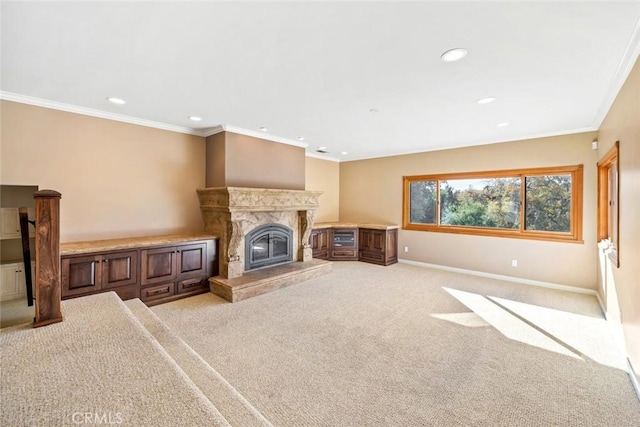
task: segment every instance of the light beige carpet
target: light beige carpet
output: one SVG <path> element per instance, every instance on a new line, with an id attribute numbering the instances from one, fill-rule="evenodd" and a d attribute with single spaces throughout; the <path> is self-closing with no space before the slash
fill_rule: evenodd
<path id="1" fill-rule="evenodd" d="M 0 302 L 0 328 L 4 328 L 21 324 L 32 322 L 35 315 L 35 307 L 27 305 L 26 297 L 10 300 Z"/>
<path id="2" fill-rule="evenodd" d="M 209 365 L 174 333 L 139 299 L 125 300 L 125 304 L 153 336 L 163 348 L 176 362 L 184 372 L 214 405 L 231 425 L 246 427 L 273 427 L 270 423 L 230 384 L 213 368 Z"/>
<path id="3" fill-rule="evenodd" d="M 29 325 L 3 329 L 0 333 L 0 383 L 1 403 L 0 426 L 62 426 L 85 425 L 162 426 L 225 426 L 229 425 L 218 411 L 143 327 L 114 293 L 107 293 L 62 302 L 64 322 L 36 329 Z"/>
<path id="4" fill-rule="evenodd" d="M 401 264 L 385 267 L 353 262 L 335 263 L 331 274 L 232 305 L 210 293 L 154 307 L 153 311 L 276 426 L 640 426 L 640 406 L 595 297 L 533 287 Z"/>

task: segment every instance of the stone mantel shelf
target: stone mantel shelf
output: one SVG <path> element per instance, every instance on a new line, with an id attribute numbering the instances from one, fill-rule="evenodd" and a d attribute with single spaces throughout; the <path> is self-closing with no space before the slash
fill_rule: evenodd
<path id="1" fill-rule="evenodd" d="M 313 227 L 315 229 L 338 228 L 360 228 L 382 230 L 386 230 L 399 229 L 399 225 L 390 224 L 368 223 L 344 222 L 336 221 L 338 222 L 333 222 L 315 223 Z"/>
<path id="2" fill-rule="evenodd" d="M 206 211 L 241 212 L 299 211 L 314 210 L 318 208 L 318 197 L 323 193 L 319 191 L 253 188 L 235 187 L 213 187 L 196 190 L 200 201 L 201 210 Z"/>
<path id="3" fill-rule="evenodd" d="M 64 243 L 60 244 L 60 256 L 78 255 L 96 252 L 103 252 L 132 249 L 133 248 L 147 247 L 204 240 L 216 239 L 219 237 L 212 234 L 206 233 L 198 233 L 194 234 L 179 234 L 146 236 L 100 240 L 72 242 Z"/>

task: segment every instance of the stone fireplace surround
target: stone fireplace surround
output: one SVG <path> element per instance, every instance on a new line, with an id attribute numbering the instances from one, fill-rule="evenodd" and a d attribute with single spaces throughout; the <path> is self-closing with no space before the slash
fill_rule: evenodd
<path id="1" fill-rule="evenodd" d="M 318 207 L 318 198 L 323 192 L 317 191 L 232 187 L 216 187 L 197 190 L 206 232 L 220 236 L 219 246 L 220 262 L 220 277 L 227 279 L 240 278 L 245 272 L 245 236 L 257 227 L 268 224 L 280 224 L 293 229 L 293 261 L 308 262 L 312 260 L 312 252 L 308 243 L 310 234 L 313 227 L 315 211 Z"/>

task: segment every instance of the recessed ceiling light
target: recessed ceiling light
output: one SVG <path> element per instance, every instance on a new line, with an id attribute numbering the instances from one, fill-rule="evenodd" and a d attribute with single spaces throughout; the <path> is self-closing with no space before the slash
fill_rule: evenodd
<path id="1" fill-rule="evenodd" d="M 188 118 L 193 121 L 194 121 L 198 122 L 202 120 L 202 118 L 197 116 L 189 116 Z"/>
<path id="2" fill-rule="evenodd" d="M 467 55 L 467 51 L 465 49 L 461 48 L 454 48 L 443 53 L 440 57 L 442 61 L 447 62 L 452 62 L 457 61 L 463 58 Z"/>
<path id="3" fill-rule="evenodd" d="M 268 131 L 269 130 L 265 127 L 260 127 L 259 129 L 264 132 Z"/>
<path id="4" fill-rule="evenodd" d="M 509 126 L 509 122 L 502 122 L 500 123 L 499 123 L 495 126 L 500 127 L 504 127 Z"/>
<path id="5" fill-rule="evenodd" d="M 296 138 L 300 141 L 303 141 L 304 139 L 304 137 L 303 136 L 299 136 Z"/>
<path id="6" fill-rule="evenodd" d="M 115 104 L 122 105 L 126 104 L 126 101 L 120 98 L 112 97 L 107 97 L 106 99 L 110 102 Z"/>
<path id="7" fill-rule="evenodd" d="M 350 154 L 346 151 L 341 152 L 342 155 L 346 155 Z"/>
<path id="8" fill-rule="evenodd" d="M 328 150 L 327 149 L 327 147 L 323 146 L 321 146 L 316 149 L 322 151 Z"/>
<path id="9" fill-rule="evenodd" d="M 378 113 L 379 111 L 379 110 L 375 108 L 371 108 L 369 111 L 371 112 L 369 113 Z"/>
<path id="10" fill-rule="evenodd" d="M 491 103 L 495 101 L 495 98 L 491 97 L 485 97 L 477 100 L 477 103 L 480 104 L 487 104 Z"/>

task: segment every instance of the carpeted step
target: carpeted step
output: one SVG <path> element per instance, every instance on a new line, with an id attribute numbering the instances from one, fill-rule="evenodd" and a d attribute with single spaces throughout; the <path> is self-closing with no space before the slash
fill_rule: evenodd
<path id="1" fill-rule="evenodd" d="M 270 422 L 221 375 L 203 359 L 143 303 L 138 299 L 133 299 L 125 302 L 131 311 L 158 342 L 168 353 L 222 414 L 231 425 L 244 427 L 259 426 L 273 426 Z"/>
<path id="2" fill-rule="evenodd" d="M 61 302 L 65 321 L 35 329 L 29 324 L 0 330 L 0 426 L 48 425 L 109 424 L 159 426 L 193 425 L 230 426 L 223 416 L 126 306 L 114 292 L 103 293 Z"/>

